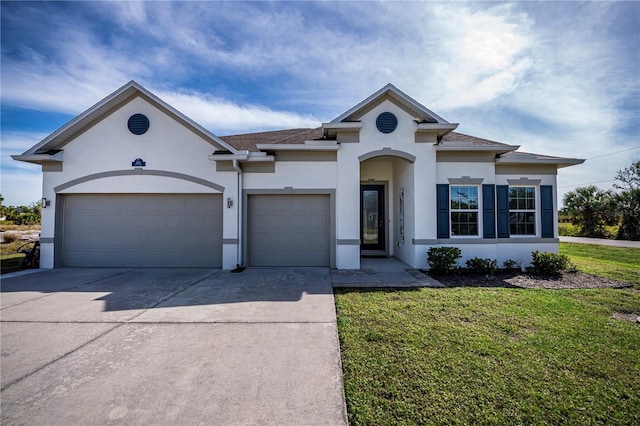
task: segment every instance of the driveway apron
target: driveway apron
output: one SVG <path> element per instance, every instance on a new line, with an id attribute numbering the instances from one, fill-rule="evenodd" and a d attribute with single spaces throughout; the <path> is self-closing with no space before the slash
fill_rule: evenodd
<path id="1" fill-rule="evenodd" d="M 331 276 L 327 268 L 251 268 L 237 274 L 213 269 L 97 269 L 65 268 L 5 279 L 2 284 L 1 424 L 40 425 L 100 424 L 222 424 L 229 425 L 252 424 L 342 425 L 347 424 Z"/>

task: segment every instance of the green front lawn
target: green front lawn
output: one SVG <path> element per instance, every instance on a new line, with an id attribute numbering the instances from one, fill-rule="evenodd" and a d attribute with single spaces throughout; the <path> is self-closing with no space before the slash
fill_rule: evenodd
<path id="1" fill-rule="evenodd" d="M 5 273 L 17 271 L 21 269 L 21 265 L 23 260 L 26 256 L 23 254 L 8 254 L 4 255 L 0 255 L 0 273 Z"/>
<path id="2" fill-rule="evenodd" d="M 568 255 L 573 263 L 582 271 L 593 275 L 600 276 L 634 284 L 635 287 L 640 289 L 640 249 L 632 248 L 624 248 L 587 244 L 565 243 L 560 243 L 560 253 Z"/>
<path id="3" fill-rule="evenodd" d="M 447 289 L 391 290 L 336 290 L 336 300 L 346 396 L 350 423 L 355 424 L 577 424 L 640 424 L 640 324 L 612 318 L 613 311 L 640 315 L 640 292 L 634 289 L 550 290 L 453 288 Z"/>

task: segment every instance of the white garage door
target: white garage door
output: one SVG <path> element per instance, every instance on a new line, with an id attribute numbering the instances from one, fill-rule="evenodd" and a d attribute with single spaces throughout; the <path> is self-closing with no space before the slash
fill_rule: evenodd
<path id="1" fill-rule="evenodd" d="M 249 264 L 253 266 L 329 266 L 330 262 L 329 240 L 330 232 L 330 204 L 328 195 L 250 195 L 248 199 L 248 242 Z"/>
<path id="2" fill-rule="evenodd" d="M 64 196 L 63 260 L 64 266 L 93 267 L 222 267 L 222 195 L 208 194 L 81 194 Z"/>

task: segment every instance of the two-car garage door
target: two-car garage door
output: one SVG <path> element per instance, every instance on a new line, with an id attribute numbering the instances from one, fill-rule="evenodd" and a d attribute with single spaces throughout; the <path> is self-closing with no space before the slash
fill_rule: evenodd
<path id="1" fill-rule="evenodd" d="M 218 194 L 75 194 L 64 196 L 64 208 L 62 232 L 62 262 L 65 266 L 88 267 L 222 267 L 222 196 Z M 248 266 L 330 266 L 330 199 L 328 195 L 302 194 L 288 195 L 270 194 L 266 195 L 249 195 L 247 209 L 247 241 Z"/>
<path id="2" fill-rule="evenodd" d="M 68 266 L 107 267 L 222 267 L 222 196 L 218 194 L 79 194 L 64 196 L 63 243 L 63 265 Z"/>

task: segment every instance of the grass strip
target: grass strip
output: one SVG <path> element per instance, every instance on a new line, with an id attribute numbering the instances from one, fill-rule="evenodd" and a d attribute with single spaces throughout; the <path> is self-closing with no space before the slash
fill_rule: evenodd
<path id="1" fill-rule="evenodd" d="M 633 284 L 636 288 L 640 288 L 640 249 L 604 246 L 598 245 L 570 243 L 560 243 L 559 249 L 560 253 L 568 255 L 572 262 L 583 272 L 598 276 L 626 282 Z"/>

